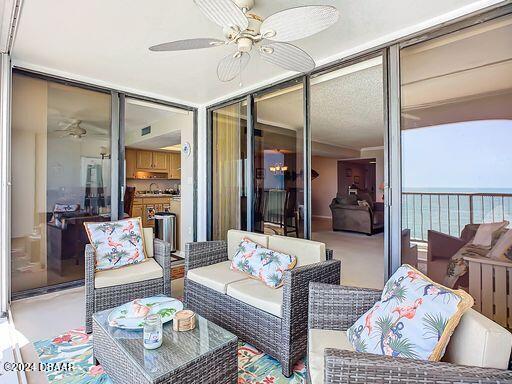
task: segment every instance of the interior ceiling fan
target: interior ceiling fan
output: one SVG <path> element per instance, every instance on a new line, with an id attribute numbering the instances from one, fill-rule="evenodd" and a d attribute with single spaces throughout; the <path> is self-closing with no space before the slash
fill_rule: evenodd
<path id="1" fill-rule="evenodd" d="M 87 129 L 81 126 L 84 123 L 80 120 L 76 119 L 72 119 L 68 121 L 63 121 L 59 122 L 59 126 L 64 128 L 60 129 L 54 131 L 57 132 L 64 132 L 63 137 L 69 136 L 73 138 L 77 138 L 79 139 L 86 135 L 91 136 L 89 133 L 88 135 L 88 130 L 96 131 L 96 134 L 93 134 L 92 136 L 105 137 L 106 135 L 103 128 L 97 127 L 90 124 L 85 124 L 89 127 Z"/>
<path id="2" fill-rule="evenodd" d="M 254 48 L 264 60 L 288 70 L 304 73 L 312 71 L 315 67 L 315 62 L 310 55 L 298 47 L 289 43 L 315 34 L 333 25 L 339 18 L 339 12 L 335 7 L 323 5 L 308 5 L 287 9 L 276 13 L 265 19 L 255 14 L 249 12 L 254 6 L 255 0 L 193 0 L 199 9 L 211 20 L 223 28 L 224 40 L 212 38 L 200 38 L 175 41 L 161 44 L 150 47 L 150 51 L 176 51 L 209 48 L 230 45 L 236 48 L 236 52 L 231 53 L 220 61 L 217 68 L 217 77 L 225 83 L 236 78 L 248 64 L 250 60 L 250 53 Z"/>

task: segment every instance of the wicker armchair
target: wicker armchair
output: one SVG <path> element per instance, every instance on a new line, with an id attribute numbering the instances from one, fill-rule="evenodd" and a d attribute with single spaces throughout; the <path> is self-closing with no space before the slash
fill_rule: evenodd
<path id="1" fill-rule="evenodd" d="M 296 267 L 284 273 L 284 284 L 282 288 L 282 309 L 280 315 L 272 314 L 240 300 L 207 287 L 189 278 L 189 272 L 195 269 L 224 263 L 228 263 L 228 241 L 208 241 L 210 242 L 190 243 L 186 245 L 185 269 L 186 273 L 185 284 L 185 306 L 237 335 L 241 339 L 249 343 L 278 360 L 282 366 L 282 372 L 286 377 L 290 377 L 293 370 L 293 365 L 306 355 L 307 343 L 307 324 L 309 283 L 314 281 L 339 284 L 340 278 L 340 261 L 332 259 L 332 251 L 326 250 L 326 261 Z M 270 295 L 274 294 L 272 288 L 268 288 Z"/>
<path id="2" fill-rule="evenodd" d="M 308 366 L 309 382 L 313 384 L 368 383 L 480 383 L 510 383 L 512 379 L 512 372 L 503 369 L 487 368 L 455 364 L 447 362 L 435 362 L 354 352 L 348 349 L 325 347 L 323 355 L 323 362 L 312 356 L 317 350 L 313 351 L 314 337 L 319 335 L 318 331 L 345 331 L 381 297 L 381 291 L 368 289 L 312 283 L 310 287 L 309 308 L 309 341 Z M 454 351 L 449 344 L 445 357 L 454 358 Z M 337 343 L 333 332 L 328 335 Z M 489 351 L 498 354 L 503 351 Z"/>
<path id="3" fill-rule="evenodd" d="M 122 284 L 108 284 L 108 286 L 96 287 L 95 280 L 95 255 L 94 250 L 90 244 L 87 244 L 85 250 L 85 283 L 86 293 L 85 297 L 86 305 L 86 333 L 92 333 L 92 317 L 93 313 L 103 310 L 115 307 L 135 299 L 157 295 L 161 294 L 170 296 L 171 292 L 171 249 L 170 244 L 159 239 L 153 239 L 153 256 L 154 260 L 149 260 L 133 266 L 127 266 L 114 271 L 117 273 L 128 272 L 132 268 L 136 268 L 152 266 L 155 261 L 162 269 L 162 277 Z"/>

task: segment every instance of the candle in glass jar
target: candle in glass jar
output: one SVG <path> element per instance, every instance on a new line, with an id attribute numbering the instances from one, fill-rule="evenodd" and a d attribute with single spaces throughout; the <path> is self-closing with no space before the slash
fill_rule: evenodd
<path id="1" fill-rule="evenodd" d="M 163 333 L 163 327 L 161 317 L 159 314 L 152 314 L 154 315 L 149 315 L 145 318 L 143 330 L 143 344 L 146 349 L 154 349 L 158 348 L 162 345 Z"/>

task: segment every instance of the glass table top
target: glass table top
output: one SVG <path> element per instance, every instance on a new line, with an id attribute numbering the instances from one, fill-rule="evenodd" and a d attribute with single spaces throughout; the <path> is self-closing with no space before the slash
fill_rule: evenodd
<path id="1" fill-rule="evenodd" d="M 180 332 L 174 331 L 172 327 L 172 321 L 163 325 L 163 342 L 160 348 L 153 350 L 144 349 L 142 337 L 142 330 L 126 330 L 113 327 L 108 324 L 108 316 L 112 309 L 108 309 L 94 314 L 93 319 L 111 338 L 117 346 L 141 371 L 150 381 L 157 381 L 163 377 L 196 359 L 237 339 L 236 336 L 202 317 L 196 314 L 196 328 L 190 331 Z"/>

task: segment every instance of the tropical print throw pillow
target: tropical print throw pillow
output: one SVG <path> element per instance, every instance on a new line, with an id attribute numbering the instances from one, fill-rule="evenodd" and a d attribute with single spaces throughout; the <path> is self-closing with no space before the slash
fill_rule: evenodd
<path id="1" fill-rule="evenodd" d="M 296 257 L 265 248 L 247 239 L 240 241 L 239 250 L 235 254 L 231 263 L 231 269 L 240 271 L 248 274 L 251 278 L 256 278 L 264 282 L 268 286 L 274 288 L 278 288 L 282 286 L 283 282 L 283 277 L 284 271 L 291 269 L 296 265 Z"/>
<path id="2" fill-rule="evenodd" d="M 143 262 L 147 257 L 145 252 L 144 239 L 142 235 L 142 226 L 140 217 L 111 222 L 90 222 L 84 223 L 90 242 L 95 251 L 95 269 L 99 271 L 119 268 L 128 265 Z"/>
<path id="3" fill-rule="evenodd" d="M 420 272 L 408 265 L 402 265 L 393 275 L 386 284 L 380 300 L 350 327 L 347 332 L 349 340 L 356 351 L 398 357 L 402 357 L 434 361 L 439 361 L 444 354 L 447 345 L 452 334 L 466 310 L 473 306 L 473 298 L 463 290 L 452 290 L 434 282 Z"/>

